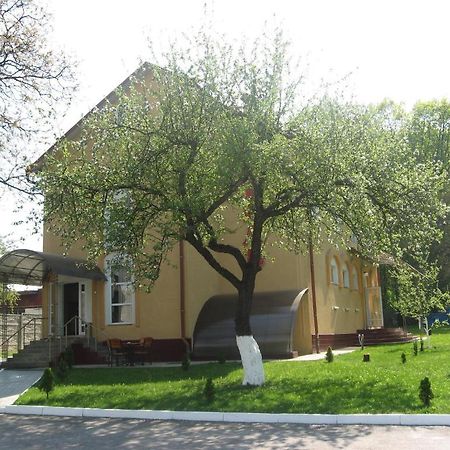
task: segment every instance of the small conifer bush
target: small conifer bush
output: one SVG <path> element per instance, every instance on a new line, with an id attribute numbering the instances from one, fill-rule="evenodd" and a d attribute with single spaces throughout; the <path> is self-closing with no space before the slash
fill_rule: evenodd
<path id="1" fill-rule="evenodd" d="M 418 348 L 417 341 L 414 341 L 413 344 L 413 352 L 414 356 L 417 356 L 418 354 Z"/>
<path id="2" fill-rule="evenodd" d="M 420 351 L 423 352 L 424 350 L 424 342 L 421 336 L 420 339 Z"/>
<path id="3" fill-rule="evenodd" d="M 53 391 L 54 385 L 54 375 L 51 368 L 47 367 L 44 371 L 43 375 L 39 383 L 38 388 L 46 393 L 47 398 L 48 400 L 49 392 Z"/>
<path id="4" fill-rule="evenodd" d="M 431 383 L 428 377 L 426 377 L 420 382 L 419 391 L 419 397 L 422 402 L 424 406 L 429 407 L 431 402 L 431 400 L 434 396 L 434 395 L 431 388 Z"/>
<path id="5" fill-rule="evenodd" d="M 403 351 L 401 355 L 401 360 L 404 365 L 406 362 L 406 355 Z"/>
<path id="6" fill-rule="evenodd" d="M 69 367 L 67 363 L 65 358 L 60 358 L 56 370 L 56 376 L 57 376 L 59 380 L 64 381 L 67 379 L 69 371 Z"/>
<path id="7" fill-rule="evenodd" d="M 72 368 L 74 364 L 74 354 L 72 348 L 68 347 L 63 354 L 63 357 L 65 360 L 69 369 L 73 369 Z"/>
<path id="8" fill-rule="evenodd" d="M 191 363 L 190 357 L 189 353 L 186 352 L 181 362 L 181 366 L 184 371 L 188 371 L 190 367 Z"/>
<path id="9" fill-rule="evenodd" d="M 329 346 L 327 349 L 326 355 L 325 358 L 328 363 L 329 363 L 333 362 L 334 358 L 334 355 L 331 347 Z"/>
<path id="10" fill-rule="evenodd" d="M 215 387 L 212 378 L 208 377 L 205 384 L 203 393 L 208 403 L 210 403 L 214 400 L 215 394 Z"/>

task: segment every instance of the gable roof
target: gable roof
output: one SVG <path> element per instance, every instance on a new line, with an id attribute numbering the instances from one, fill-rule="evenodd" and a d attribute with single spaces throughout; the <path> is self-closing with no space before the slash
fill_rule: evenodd
<path id="1" fill-rule="evenodd" d="M 77 131 L 81 129 L 85 119 L 95 111 L 103 108 L 106 104 L 114 101 L 116 97 L 116 90 L 124 88 L 128 88 L 131 84 L 132 79 L 144 76 L 146 72 L 153 69 L 155 65 L 148 62 L 145 62 L 134 71 L 105 97 L 78 120 L 72 127 L 56 140 L 57 141 L 27 168 L 27 172 L 33 172 L 39 169 L 43 163 L 46 156 L 52 153 L 56 150 L 57 145 L 62 139 L 69 138 Z"/>

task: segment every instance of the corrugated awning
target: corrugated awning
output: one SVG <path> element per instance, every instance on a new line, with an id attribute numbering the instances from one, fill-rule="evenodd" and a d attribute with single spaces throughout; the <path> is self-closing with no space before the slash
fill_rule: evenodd
<path id="1" fill-rule="evenodd" d="M 0 283 L 31 285 L 39 286 L 46 281 L 51 273 L 82 278 L 106 280 L 106 278 L 102 271 L 96 266 L 88 263 L 88 261 L 25 249 L 19 249 L 7 253 L 0 258 Z"/>
<path id="2" fill-rule="evenodd" d="M 253 297 L 252 310 L 250 321 L 253 335 L 258 343 L 263 357 L 290 357 L 293 345 L 293 336 L 298 308 L 301 300 L 308 289 L 300 291 L 295 290 L 255 293 Z M 236 338 L 234 322 L 235 312 L 238 299 L 237 295 L 230 294 L 213 296 L 205 303 L 198 317 L 194 332 L 194 356 L 201 359 L 214 359 L 221 355 L 229 359 L 238 359 L 239 355 L 236 343 Z"/>

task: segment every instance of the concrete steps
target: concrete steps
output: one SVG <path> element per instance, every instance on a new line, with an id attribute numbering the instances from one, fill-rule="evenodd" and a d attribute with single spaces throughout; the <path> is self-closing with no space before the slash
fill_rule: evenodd
<path id="1" fill-rule="evenodd" d="M 405 332 L 402 328 L 380 328 L 376 329 L 371 329 L 357 330 L 357 334 L 364 334 L 364 346 L 385 344 L 394 343 L 405 343 L 414 341 L 416 337 L 410 333 Z"/>
<path id="2" fill-rule="evenodd" d="M 36 368 L 48 367 L 50 362 L 56 361 L 61 352 L 65 350 L 67 343 L 67 347 L 71 346 L 72 344 L 84 339 L 77 336 L 73 337 L 63 337 L 60 339 L 52 339 L 50 343 L 48 339 L 36 340 L 25 346 L 22 350 L 10 357 L 0 365 L 5 369 L 13 369 Z"/>

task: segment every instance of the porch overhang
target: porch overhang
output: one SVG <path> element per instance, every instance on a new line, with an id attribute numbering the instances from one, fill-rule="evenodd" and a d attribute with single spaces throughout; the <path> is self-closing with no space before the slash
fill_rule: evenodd
<path id="1" fill-rule="evenodd" d="M 66 257 L 59 255 L 34 251 L 26 249 L 20 249 L 11 251 L 3 255 L 0 259 L 0 283 L 29 285 L 34 286 L 39 286 L 50 279 L 51 274 L 70 276 L 87 279 L 100 280 L 107 280 L 102 271 L 97 266 L 90 264 L 84 260 Z"/>

